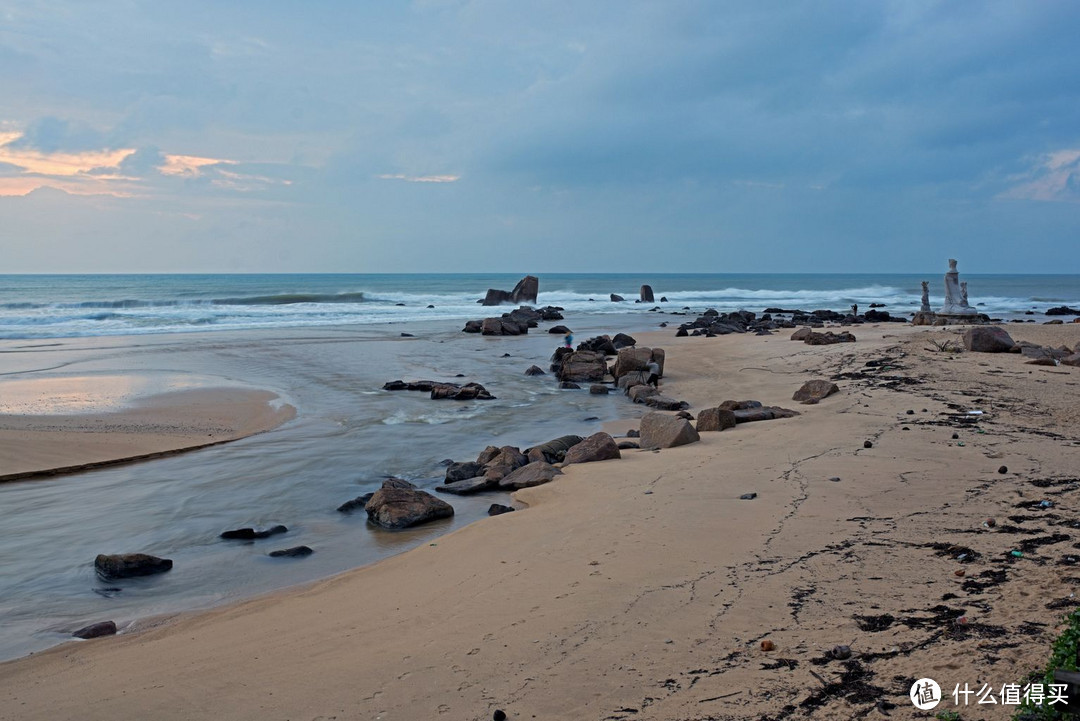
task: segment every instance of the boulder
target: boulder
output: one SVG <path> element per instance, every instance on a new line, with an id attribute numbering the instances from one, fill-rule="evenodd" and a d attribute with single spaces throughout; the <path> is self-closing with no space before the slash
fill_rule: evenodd
<path id="1" fill-rule="evenodd" d="M 504 303 L 508 303 L 512 302 L 510 293 L 506 291 L 494 289 L 488 289 L 485 297 L 482 302 L 482 305 L 487 306 L 496 306 Z"/>
<path id="2" fill-rule="evenodd" d="M 1061 306 L 1048 309 L 1045 314 L 1049 316 L 1058 315 L 1080 315 L 1080 309 L 1076 309 L 1066 306 Z"/>
<path id="3" fill-rule="evenodd" d="M 698 413 L 696 428 L 697 432 L 716 432 L 735 427 L 736 421 L 734 411 L 717 408 L 707 408 Z"/>
<path id="4" fill-rule="evenodd" d="M 569 449 L 564 458 L 564 464 L 581 463 L 621 458 L 621 454 L 615 441 L 608 433 L 599 432 L 584 439 Z"/>
<path id="5" fill-rule="evenodd" d="M 436 492 L 449 493 L 459 495 L 468 495 L 491 489 L 498 485 L 498 480 L 494 480 L 483 476 L 469 478 L 445 483 L 435 488 Z"/>
<path id="6" fill-rule="evenodd" d="M 601 335 L 589 339 L 579 344 L 577 350 L 580 351 L 590 351 L 603 354 L 604 356 L 616 355 L 618 351 L 609 335 Z"/>
<path id="7" fill-rule="evenodd" d="M 483 476 L 492 482 L 497 482 L 510 473 L 528 463 L 528 459 L 517 447 L 509 446 L 503 446 L 484 466 Z"/>
<path id="8" fill-rule="evenodd" d="M 603 354 L 590 351 L 576 351 L 562 356 L 561 363 L 556 377 L 561 381 L 593 382 L 602 381 L 607 372 L 606 360 Z"/>
<path id="9" fill-rule="evenodd" d="M 655 302 L 653 290 L 650 285 L 642 285 L 640 289 L 640 301 L 644 303 L 651 303 Z"/>
<path id="10" fill-rule="evenodd" d="M 737 410 L 745 410 L 749 409 L 762 408 L 763 404 L 761 402 L 754 400 L 737 401 L 733 400 L 726 400 L 718 406 L 720 409 L 736 411 Z"/>
<path id="11" fill-rule="evenodd" d="M 612 293 L 611 295 L 610 293 L 610 300 L 613 302 L 621 302 L 625 301 L 625 298 L 617 294 Z"/>
<path id="12" fill-rule="evenodd" d="M 575 382 L 569 381 L 563 381 L 559 383 L 558 388 L 568 390 L 580 390 L 581 386 Z"/>
<path id="13" fill-rule="evenodd" d="M 529 376 L 533 376 L 546 375 L 545 371 L 536 365 L 532 365 L 525 371 L 525 375 Z"/>
<path id="14" fill-rule="evenodd" d="M 1060 363 L 1066 365 L 1076 367 L 1080 367 L 1080 353 L 1076 353 L 1069 356 L 1060 359 Z"/>
<path id="15" fill-rule="evenodd" d="M 627 347 L 631 347 L 636 345 L 636 341 L 633 337 L 623 333 L 617 333 L 612 339 L 612 345 L 617 350 Z"/>
<path id="16" fill-rule="evenodd" d="M 582 436 L 574 435 L 565 435 L 534 447 L 525 450 L 525 455 L 530 463 L 541 461 L 549 463 L 560 463 L 569 449 L 583 440 Z"/>
<path id="17" fill-rule="evenodd" d="M 100 554 L 95 558 L 95 568 L 98 574 L 106 579 L 116 579 L 151 575 L 169 571 L 173 566 L 173 561 L 141 553 L 113 554 L 112 555 Z"/>
<path id="18" fill-rule="evenodd" d="M 590 394 L 599 395 L 604 395 L 609 393 L 610 389 L 607 385 L 599 384 L 592 384 L 589 389 Z"/>
<path id="19" fill-rule="evenodd" d="M 805 404 L 815 404 L 819 402 L 830 395 L 839 391 L 839 387 L 830 381 L 826 380 L 812 380 L 804 383 L 801 388 L 794 393 L 792 400 L 799 401 Z"/>
<path id="20" fill-rule="evenodd" d="M 416 489 L 417 487 L 412 483 L 404 479 L 393 477 L 388 477 L 382 483 L 381 488 L 386 489 Z"/>
<path id="21" fill-rule="evenodd" d="M 647 366 L 650 361 L 656 362 L 660 370 L 659 374 L 662 378 L 664 371 L 665 352 L 662 348 L 635 347 L 624 347 L 618 351 L 618 356 L 612 369 L 612 373 L 616 380 L 629 373 L 636 372 L 646 372 Z"/>
<path id="22" fill-rule="evenodd" d="M 271 557 L 286 557 L 299 558 L 309 556 L 313 554 L 313 549 L 305 545 L 297 546 L 273 551 L 268 554 Z"/>
<path id="23" fill-rule="evenodd" d="M 700 437 L 690 422 L 684 419 L 658 412 L 649 412 L 642 417 L 640 425 L 640 443 L 642 448 L 668 448 L 687 444 L 699 441 Z"/>
<path id="24" fill-rule="evenodd" d="M 487 512 L 489 516 L 494 516 L 515 511 L 515 508 L 501 504 L 491 504 Z"/>
<path id="25" fill-rule="evenodd" d="M 481 384 L 472 382 L 461 386 L 450 383 L 434 383 L 430 392 L 430 399 L 473 400 L 492 400 L 496 399 Z"/>
<path id="26" fill-rule="evenodd" d="M 472 333 L 481 333 L 482 327 L 483 322 L 479 320 L 471 320 L 466 322 L 463 332 Z"/>
<path id="27" fill-rule="evenodd" d="M 513 303 L 535 303 L 537 299 L 539 281 L 536 276 L 527 275 L 518 282 L 510 293 L 510 298 Z"/>
<path id="28" fill-rule="evenodd" d="M 997 326 L 975 326 L 966 330 L 963 336 L 964 347 L 967 351 L 992 353 L 1001 352 L 1010 352 L 1016 344 L 1005 330 Z"/>
<path id="29" fill-rule="evenodd" d="M 452 516 L 454 511 L 452 506 L 428 493 L 417 489 L 389 488 L 384 487 L 375 492 L 365 508 L 370 522 L 384 528 L 394 530 L 409 527 L 439 519 Z"/>
<path id="30" fill-rule="evenodd" d="M 82 639 L 90 639 L 117 634 L 117 627 L 114 621 L 109 620 L 95 623 L 81 628 L 73 632 L 71 636 Z"/>
<path id="31" fill-rule="evenodd" d="M 549 328 L 548 333 L 553 334 L 557 334 L 564 335 L 568 333 L 572 333 L 570 329 L 563 325 L 557 325 Z"/>
<path id="32" fill-rule="evenodd" d="M 660 393 L 657 389 L 651 386 L 642 384 L 629 388 L 627 394 L 632 402 L 637 403 L 645 403 L 647 399 Z"/>
<path id="33" fill-rule="evenodd" d="M 619 441 L 617 445 L 620 450 L 640 449 L 640 445 L 634 441 L 625 440 L 623 441 Z"/>
<path id="34" fill-rule="evenodd" d="M 279 534 L 286 533 L 288 529 L 283 525 L 276 525 L 268 529 L 257 531 L 252 528 L 244 528 L 226 531 L 220 534 L 220 538 L 234 540 L 249 540 L 262 539 Z"/>
<path id="35" fill-rule="evenodd" d="M 849 342 L 856 342 L 855 336 L 849 332 L 842 332 L 835 335 L 831 330 L 824 333 L 811 332 L 804 338 L 804 342 L 809 345 L 826 345 Z"/>
<path id="36" fill-rule="evenodd" d="M 517 490 L 550 482 L 555 476 L 563 474 L 561 470 L 543 461 L 536 461 L 523 466 L 517 469 L 503 478 L 498 483 L 498 487 L 503 490 Z"/>
<path id="37" fill-rule="evenodd" d="M 752 408 L 741 409 L 733 411 L 737 423 L 741 423 L 794 417 L 799 415 L 798 411 L 776 407 L 756 407 Z"/>
<path id="38" fill-rule="evenodd" d="M 627 373 L 618 378 L 617 383 L 617 387 L 627 392 L 632 387 L 645 384 L 648 379 L 648 373 L 644 371 L 636 371 Z"/>
<path id="39" fill-rule="evenodd" d="M 452 483 L 468 479 L 474 478 L 483 474 L 484 465 L 476 462 L 456 462 L 448 466 L 445 473 L 444 483 Z"/>

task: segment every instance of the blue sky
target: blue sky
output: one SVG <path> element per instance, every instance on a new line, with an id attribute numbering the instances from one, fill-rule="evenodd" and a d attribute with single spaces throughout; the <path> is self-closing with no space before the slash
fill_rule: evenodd
<path id="1" fill-rule="evenodd" d="M 966 272 L 1080 272 L 1080 4 L 1071 1 L 1007 2 L 503 2 L 435 0 L 394 3 L 314 2 L 0 2 L 0 269 L 4 272 L 407 272 L 411 271 L 922 272 L 959 257 Z"/>

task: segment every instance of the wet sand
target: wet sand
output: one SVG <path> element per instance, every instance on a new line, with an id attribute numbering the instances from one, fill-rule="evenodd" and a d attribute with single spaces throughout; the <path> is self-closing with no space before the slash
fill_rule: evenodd
<path id="1" fill-rule="evenodd" d="M 664 393 L 689 401 L 692 413 L 727 399 L 752 399 L 801 411 L 795 418 L 740 425 L 689 446 L 657 451 L 625 451 L 622 459 L 570 467 L 555 482 L 515 494 L 522 511 L 481 521 L 409 552 L 313 585 L 198 614 L 143 624 L 114 638 L 67 645 L 0 666 L 0 718 L 273 718 L 484 719 L 503 708 L 511 719 L 847 718 L 879 714 L 877 703 L 892 703 L 891 718 L 916 718 L 906 695 L 913 679 L 930 676 L 943 686 L 1015 683 L 1044 664 L 1061 614 L 1076 607 L 1077 477 L 1080 369 L 1027 366 L 1021 356 L 936 352 L 928 340 L 956 337 L 953 331 L 883 324 L 854 328 L 858 343 L 810 347 L 780 335 L 674 339 L 673 331 L 638 339 L 668 350 Z M 1066 326 L 1007 326 L 1014 338 L 1074 347 L 1080 330 Z M 834 378 L 841 392 L 811 407 L 789 400 L 805 379 Z M 966 717 L 1008 718 L 1012 706 L 969 707 Z M 830 659 L 827 652 L 839 643 L 851 646 L 851 659 Z"/>

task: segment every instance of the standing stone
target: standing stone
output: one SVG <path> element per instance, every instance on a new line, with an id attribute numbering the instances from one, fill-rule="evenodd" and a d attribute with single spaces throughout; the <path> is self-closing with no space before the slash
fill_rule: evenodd
<path id="1" fill-rule="evenodd" d="M 640 444 L 642 448 L 668 448 L 687 444 L 699 441 L 700 437 L 698 433 L 690 423 L 685 419 L 658 412 L 649 412 L 642 417 L 640 425 Z"/>
<path id="2" fill-rule="evenodd" d="M 640 294 L 640 302 L 651 303 L 655 302 L 653 290 L 650 285 L 641 285 Z"/>
<path id="3" fill-rule="evenodd" d="M 922 289 L 922 295 L 921 300 L 920 313 L 928 313 L 932 312 L 929 301 L 929 281 L 921 281 Z"/>
<path id="4" fill-rule="evenodd" d="M 526 275 L 523 279 L 518 282 L 510 294 L 511 301 L 518 304 L 525 303 L 534 303 L 537 301 L 539 280 L 536 276 Z"/>

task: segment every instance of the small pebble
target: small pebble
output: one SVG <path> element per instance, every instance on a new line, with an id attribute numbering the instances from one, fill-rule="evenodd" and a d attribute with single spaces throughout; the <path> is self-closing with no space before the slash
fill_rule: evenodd
<path id="1" fill-rule="evenodd" d="M 986 519 L 985 524 L 986 526 L 992 528 L 996 526 L 996 521 L 993 517 Z"/>
<path id="2" fill-rule="evenodd" d="M 842 478 L 838 477 L 834 476 L 835 477 L 831 477 L 827 480 L 834 482 L 840 482 Z"/>
<path id="3" fill-rule="evenodd" d="M 865 440 L 863 446 L 866 449 L 873 448 L 873 443 L 869 440 Z"/>
<path id="4" fill-rule="evenodd" d="M 493 721 L 506 721 L 507 717 L 506 713 L 500 709 L 496 709 L 493 715 Z"/>
<path id="5" fill-rule="evenodd" d="M 914 411 L 909 409 L 906 412 L 907 415 L 914 415 Z"/>
<path id="6" fill-rule="evenodd" d="M 775 650 L 775 643 L 767 639 L 760 642 L 761 650 L 767 652 Z"/>
<path id="7" fill-rule="evenodd" d="M 757 492 L 751 492 L 743 494 L 739 497 L 742 500 L 754 500 L 757 496 Z"/>
<path id="8" fill-rule="evenodd" d="M 836 660 L 844 660 L 848 659 L 853 655 L 850 647 L 846 645 L 838 645 L 832 648 L 829 655 Z"/>
<path id="9" fill-rule="evenodd" d="M 955 439 L 959 439 L 959 437 L 958 433 L 953 433 L 952 435 L 952 439 L 957 440 Z"/>
<path id="10" fill-rule="evenodd" d="M 1004 474 L 1008 473 L 1008 467 L 1003 465 L 999 467 L 998 472 L 1000 474 Z"/>
<path id="11" fill-rule="evenodd" d="M 901 430 L 905 431 L 909 431 L 910 429 L 909 427 L 905 426 L 901 428 L 903 429 Z"/>
<path id="12" fill-rule="evenodd" d="M 962 577 L 966 574 L 964 569 L 959 569 L 955 571 L 954 570 L 954 575 L 958 577 Z"/>

